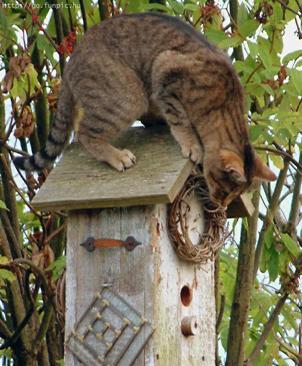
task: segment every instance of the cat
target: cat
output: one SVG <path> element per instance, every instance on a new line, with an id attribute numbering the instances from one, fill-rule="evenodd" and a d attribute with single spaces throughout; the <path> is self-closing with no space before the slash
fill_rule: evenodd
<path id="1" fill-rule="evenodd" d="M 62 151 L 69 137 L 69 131 L 73 128 L 77 131 L 79 142 L 98 160 L 107 163 L 119 171 L 130 168 L 135 164 L 136 158 L 130 150 L 120 150 L 110 144 L 111 140 L 124 131 L 136 120 L 154 120 L 163 118 L 169 126 L 172 134 L 180 146 L 183 156 L 203 165 L 204 176 L 208 186 L 211 199 L 224 207 L 249 187 L 254 178 L 270 181 L 275 180 L 275 175 L 259 158 L 250 144 L 245 113 L 245 102 L 243 89 L 231 63 L 227 55 L 210 43 L 190 25 L 174 17 L 158 13 L 140 13 L 120 16 L 105 20 L 88 31 L 76 47 L 65 69 L 55 118 L 45 146 L 42 150 L 29 158 L 19 157 L 15 159 L 16 166 L 27 171 L 40 170 L 51 165 Z M 73 119 L 76 114 L 78 123 L 73 127 Z"/>

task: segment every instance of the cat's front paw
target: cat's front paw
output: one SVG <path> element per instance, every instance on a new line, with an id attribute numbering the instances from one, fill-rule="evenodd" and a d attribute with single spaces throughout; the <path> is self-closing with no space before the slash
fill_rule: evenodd
<path id="1" fill-rule="evenodd" d="M 114 157 L 113 155 L 108 163 L 113 167 L 119 171 L 124 171 L 124 170 L 132 167 L 136 162 L 136 158 L 134 154 L 130 151 L 126 149 L 122 150 L 118 150 Z"/>
<path id="2" fill-rule="evenodd" d="M 193 162 L 197 164 L 201 163 L 202 161 L 203 155 L 203 151 L 201 147 L 201 146 L 194 144 L 190 146 L 182 146 L 182 155 L 186 158 L 188 158 Z"/>

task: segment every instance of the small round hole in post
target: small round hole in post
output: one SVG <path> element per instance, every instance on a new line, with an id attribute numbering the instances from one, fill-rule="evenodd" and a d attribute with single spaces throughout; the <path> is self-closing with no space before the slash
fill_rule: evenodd
<path id="1" fill-rule="evenodd" d="M 184 306 L 189 306 L 192 300 L 192 291 L 188 285 L 184 285 L 181 290 L 180 293 L 180 295 L 181 301 Z"/>

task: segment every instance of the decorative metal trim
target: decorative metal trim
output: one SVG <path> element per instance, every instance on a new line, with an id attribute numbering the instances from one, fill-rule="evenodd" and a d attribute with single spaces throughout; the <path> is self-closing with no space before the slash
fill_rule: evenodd
<path id="1" fill-rule="evenodd" d="M 66 345 L 71 352 L 86 366 L 131 366 L 144 347 L 153 333 L 153 329 L 150 322 L 143 318 L 139 312 L 135 309 L 119 295 L 107 287 L 103 287 L 100 293 L 98 293 L 93 301 L 77 323 L 67 340 Z"/>

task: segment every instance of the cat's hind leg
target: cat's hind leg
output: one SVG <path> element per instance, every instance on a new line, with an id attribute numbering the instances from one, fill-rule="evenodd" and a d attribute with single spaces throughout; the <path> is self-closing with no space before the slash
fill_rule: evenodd
<path id="1" fill-rule="evenodd" d="M 101 136 L 95 137 L 90 133 L 88 133 L 82 129 L 82 132 L 79 132 L 79 140 L 81 144 L 85 147 L 88 152 L 98 160 L 102 162 L 105 162 L 114 168 L 119 171 L 124 171 L 124 170 L 132 167 L 136 162 L 136 158 L 134 154 L 130 151 L 126 149 L 121 150 L 117 148 L 112 145 Z"/>
<path id="2" fill-rule="evenodd" d="M 122 171 L 135 165 L 136 159 L 133 153 L 127 149 L 121 150 L 113 146 L 110 142 L 119 136 L 119 134 L 126 130 L 131 124 L 148 110 L 148 102 L 141 82 L 137 77 L 133 70 L 126 67 L 115 65 L 114 72 L 108 74 L 100 70 L 97 78 L 88 76 L 82 77 L 75 86 L 78 96 L 78 102 L 83 110 L 81 119 L 78 129 L 78 140 L 86 149 L 86 150 L 98 160 L 107 163 L 114 168 L 120 171 Z"/>

